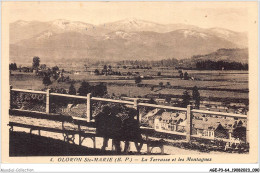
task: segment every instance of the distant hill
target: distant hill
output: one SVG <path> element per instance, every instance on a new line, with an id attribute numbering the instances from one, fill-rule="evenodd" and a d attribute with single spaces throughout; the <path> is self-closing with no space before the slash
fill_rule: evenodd
<path id="1" fill-rule="evenodd" d="M 178 24 L 163 25 L 152 22 L 134 19 L 130 19 L 99 25 L 94 25 L 82 22 L 80 22 L 60 19 L 48 22 L 28 21 L 18 21 L 10 24 L 10 60 L 17 62 L 31 62 L 33 56 L 39 56 L 43 62 L 68 61 L 74 62 L 81 61 L 85 59 L 110 60 L 110 61 L 131 60 L 137 59 L 144 60 L 157 60 L 170 58 L 183 59 L 188 58 L 194 55 L 199 55 L 208 54 L 222 48 L 230 49 L 247 47 L 247 37 L 246 33 L 241 33 L 228 30 L 221 28 L 217 28 L 203 29 L 192 25 Z"/>
<path id="2" fill-rule="evenodd" d="M 198 55 L 194 56 L 190 59 L 195 62 L 200 61 L 212 60 L 210 61 L 220 61 L 233 62 L 248 63 L 248 49 L 218 49 L 217 51 L 209 54 L 203 55 Z"/>

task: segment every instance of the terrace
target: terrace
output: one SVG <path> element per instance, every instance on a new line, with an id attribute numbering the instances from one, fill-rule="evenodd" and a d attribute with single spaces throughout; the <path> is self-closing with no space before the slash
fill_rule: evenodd
<path id="1" fill-rule="evenodd" d="M 222 138 L 215 138 L 193 134 L 196 127 L 192 125 L 194 121 L 194 114 L 199 115 L 209 115 L 209 118 L 214 118 L 211 116 L 227 117 L 246 120 L 247 124 L 246 131 L 248 133 L 248 116 L 239 114 L 235 114 L 220 112 L 214 112 L 194 109 L 189 105 L 185 108 L 176 107 L 143 103 L 136 99 L 129 101 L 95 97 L 91 97 L 91 93 L 86 96 L 81 96 L 55 93 L 51 93 L 50 90 L 44 91 L 38 91 L 18 89 L 14 89 L 10 86 L 10 116 L 19 117 L 29 117 L 39 119 L 44 119 L 49 121 L 62 122 L 56 127 L 48 126 L 49 124 L 30 124 L 13 121 L 9 121 L 10 131 L 13 131 L 15 127 L 29 128 L 31 133 L 36 130 L 40 136 L 41 131 L 48 131 L 54 133 L 59 133 L 63 134 L 64 140 L 66 142 L 81 145 L 86 138 L 91 139 L 93 143 L 93 148 L 96 148 L 96 138 L 102 138 L 102 136 L 98 136 L 95 132 L 96 125 L 94 117 L 96 113 L 98 104 L 110 103 L 126 105 L 135 109 L 139 112 L 139 108 L 154 108 L 174 111 L 185 112 L 185 120 L 186 122 L 182 132 L 175 131 L 159 130 L 152 128 L 142 126 L 141 122 L 142 118 L 140 113 L 137 114 L 136 118 L 140 123 L 141 132 L 144 137 L 143 141 L 131 141 L 137 143 L 136 149 L 139 154 L 145 143 L 147 147 L 147 153 L 151 153 L 153 148 L 158 147 L 161 149 L 161 153 L 164 153 L 164 145 L 173 144 L 179 141 L 184 141 L 188 144 L 196 143 L 195 140 L 201 140 L 218 141 L 232 144 L 234 141 L 230 139 Z M 77 106 L 82 105 L 86 106 L 78 110 L 86 109 L 84 111 L 78 112 L 77 109 L 70 109 L 66 109 L 70 103 Z M 66 126 L 67 122 L 74 124 L 70 127 Z M 249 143 L 247 134 L 245 143 Z M 65 111 L 70 112 L 70 114 L 64 115 Z M 75 141 L 75 136 L 77 136 L 78 142 Z M 164 136 L 171 136 L 165 138 Z"/>

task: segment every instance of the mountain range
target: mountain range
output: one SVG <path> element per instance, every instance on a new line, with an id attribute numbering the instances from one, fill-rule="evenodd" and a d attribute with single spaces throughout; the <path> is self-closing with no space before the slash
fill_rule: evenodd
<path id="1" fill-rule="evenodd" d="M 47 22 L 31 21 L 25 21 L 19 20 L 9 25 L 10 36 L 10 61 L 21 62 L 31 62 L 33 56 L 39 56 L 42 62 L 63 62 L 69 61 L 73 62 L 82 61 L 89 59 L 117 61 L 122 60 L 157 60 L 169 58 L 183 59 L 192 57 L 194 55 L 208 54 L 222 48 L 230 49 L 231 48 L 247 48 L 247 33 L 237 32 L 222 28 L 210 28 L 206 29 L 191 25 L 181 24 L 169 24 L 165 25 L 147 21 L 135 19 L 129 19 L 97 25 L 82 22 L 59 19 Z"/>

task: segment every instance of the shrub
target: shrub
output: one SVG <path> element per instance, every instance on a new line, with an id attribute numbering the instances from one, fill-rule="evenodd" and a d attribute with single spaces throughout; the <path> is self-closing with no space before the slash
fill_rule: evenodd
<path id="1" fill-rule="evenodd" d="M 136 76 L 138 77 L 135 77 L 135 83 L 138 84 L 142 82 L 142 80 L 140 76 Z"/>
<path id="2" fill-rule="evenodd" d="M 67 92 L 71 95 L 76 95 L 76 90 L 72 82 L 69 88 L 69 92 Z"/>
<path id="3" fill-rule="evenodd" d="M 81 83 L 80 89 L 79 87 L 78 91 L 79 95 L 84 96 L 85 96 L 89 93 L 91 92 L 91 86 L 89 85 L 90 84 L 84 81 Z"/>
<path id="4" fill-rule="evenodd" d="M 46 86 L 50 85 L 52 83 L 49 76 L 47 75 L 45 75 L 43 79 L 43 84 Z"/>

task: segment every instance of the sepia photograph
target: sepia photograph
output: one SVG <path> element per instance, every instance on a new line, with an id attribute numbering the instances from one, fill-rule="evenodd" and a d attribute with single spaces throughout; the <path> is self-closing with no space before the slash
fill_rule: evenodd
<path id="1" fill-rule="evenodd" d="M 5 107 L 6 112 L 2 114 L 2 134 L 5 138 L 6 158 L 16 161 L 37 158 L 40 164 L 40 157 L 44 158 L 44 163 L 55 162 L 82 162 L 97 163 L 112 162 L 122 156 L 122 163 L 164 163 L 175 162 L 204 163 L 257 162 L 258 134 L 257 90 L 258 76 L 250 77 L 258 71 L 257 42 L 251 38 L 257 37 L 257 3 L 251 2 L 3 2 L 2 36 L 6 41 L 2 50 L 4 52 L 2 68 L 7 76 L 2 82 L 6 94 Z M 177 157 L 183 155 L 183 160 Z"/>

